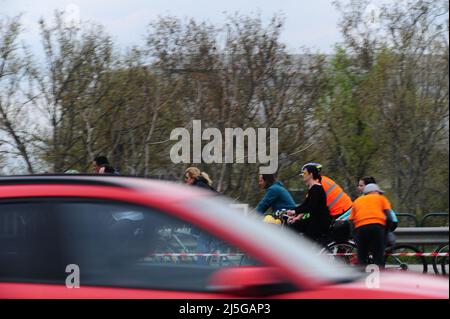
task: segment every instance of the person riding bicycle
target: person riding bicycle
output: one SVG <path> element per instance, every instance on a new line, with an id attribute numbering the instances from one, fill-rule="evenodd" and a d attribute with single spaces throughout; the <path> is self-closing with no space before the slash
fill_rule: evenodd
<path id="1" fill-rule="evenodd" d="M 218 192 L 212 187 L 213 183 L 208 174 L 202 171 L 196 167 L 190 167 L 185 170 L 184 181 L 184 183 L 201 188 L 213 191 L 214 192 Z"/>
<path id="2" fill-rule="evenodd" d="M 372 183 L 365 186 L 364 191 L 364 195 L 355 200 L 349 219 L 354 224 L 355 230 L 354 235 L 356 242 L 358 253 L 358 263 L 361 265 L 367 265 L 369 254 L 372 254 L 374 263 L 383 268 L 385 263 L 384 255 L 386 240 L 386 232 L 392 229 L 391 223 L 391 205 L 387 198 L 383 195 L 384 193 L 377 184 Z"/>
<path id="3" fill-rule="evenodd" d="M 259 177 L 259 186 L 266 191 L 264 196 L 255 208 L 258 213 L 263 215 L 270 207 L 274 213 L 275 212 L 284 209 L 290 210 L 295 208 L 296 204 L 290 192 L 286 189 L 281 181 L 277 181 L 276 174 L 260 174 Z"/>
<path id="4" fill-rule="evenodd" d="M 303 167 L 303 179 L 308 188 L 308 192 L 305 201 L 293 211 L 288 211 L 291 215 L 288 221 L 293 230 L 303 233 L 307 237 L 322 244 L 324 237 L 328 235 L 331 221 L 331 217 L 327 205 L 327 199 L 325 191 L 321 183 L 322 178 L 319 171 L 315 165 L 307 165 Z"/>
<path id="5" fill-rule="evenodd" d="M 119 175 L 119 171 L 115 168 L 111 166 L 106 156 L 98 156 L 94 158 L 93 163 L 93 172 L 96 174 L 104 174 L 115 175 Z"/>
<path id="6" fill-rule="evenodd" d="M 337 219 L 342 215 L 350 212 L 353 204 L 351 199 L 349 195 L 345 193 L 341 186 L 340 186 L 333 180 L 327 176 L 322 175 L 321 184 L 326 194 L 327 204 L 333 223 Z M 322 171 L 322 165 L 318 163 L 308 163 L 303 166 L 302 171 L 308 166 L 313 166 L 317 168 L 320 174 Z"/>
<path id="7" fill-rule="evenodd" d="M 390 210 L 390 217 L 392 221 L 391 229 L 389 230 L 387 238 L 388 243 L 393 244 L 395 240 L 395 238 L 392 232 L 395 230 L 398 225 L 398 219 L 396 214 L 394 210 Z M 364 194 L 364 188 L 369 184 L 376 184 L 376 180 L 375 178 L 371 176 L 366 176 L 368 177 L 363 177 L 359 179 L 357 187 L 358 192 L 362 195 Z M 350 211 L 338 217 L 337 221 L 348 221 L 350 216 L 351 211 Z"/>
<path id="8" fill-rule="evenodd" d="M 386 244 L 387 246 L 391 246 L 395 245 L 395 242 L 396 238 L 394 233 L 392 232 L 397 228 L 398 224 L 398 219 L 396 214 L 394 210 L 390 209 L 390 215 L 391 223 L 390 228 L 385 231 L 387 231 L 386 238 Z M 359 179 L 357 188 L 361 195 L 363 195 L 364 189 L 368 184 L 376 184 L 376 179 L 372 176 L 367 176 Z"/>
<path id="9" fill-rule="evenodd" d="M 220 194 L 212 187 L 213 183 L 208 174 L 202 171 L 196 167 L 190 167 L 185 170 L 184 183 L 190 185 L 194 186 L 211 191 L 215 193 Z M 210 253 L 214 246 L 218 243 L 211 235 L 197 229 L 192 229 L 191 233 L 198 236 L 196 251 L 198 253 Z M 202 256 L 198 258 L 198 264 L 206 264 L 206 257 Z"/>

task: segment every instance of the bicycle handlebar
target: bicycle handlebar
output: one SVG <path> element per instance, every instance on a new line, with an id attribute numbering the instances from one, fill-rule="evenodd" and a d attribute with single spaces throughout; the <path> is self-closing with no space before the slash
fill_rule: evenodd
<path id="1" fill-rule="evenodd" d="M 290 217 L 288 214 L 288 210 L 284 209 L 280 209 L 282 210 L 278 210 L 272 214 L 274 217 L 282 219 L 286 219 Z"/>

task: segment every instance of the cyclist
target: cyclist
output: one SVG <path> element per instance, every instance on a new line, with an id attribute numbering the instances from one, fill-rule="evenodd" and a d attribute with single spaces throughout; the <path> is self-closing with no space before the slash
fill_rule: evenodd
<path id="1" fill-rule="evenodd" d="M 363 195 L 364 189 L 368 184 L 376 184 L 376 181 L 374 177 L 370 176 L 366 177 L 360 178 L 358 183 L 357 188 L 361 195 Z M 392 229 L 391 231 L 395 230 L 398 224 L 398 219 L 394 210 L 391 210 L 390 213 L 393 225 L 392 224 Z M 345 221 L 348 220 L 351 212 L 351 210 L 340 216 L 337 220 L 341 221 Z"/>
<path id="2" fill-rule="evenodd" d="M 358 192 L 362 195 L 363 195 L 364 189 L 366 185 L 371 184 L 376 184 L 376 181 L 374 177 L 370 176 L 366 176 L 359 179 L 357 187 Z"/>
<path id="3" fill-rule="evenodd" d="M 260 214 L 264 214 L 270 207 L 273 212 L 284 209 L 290 210 L 295 208 L 296 206 L 295 202 L 292 196 L 287 189 L 286 189 L 281 181 L 277 181 L 276 174 L 260 174 L 259 177 L 259 185 L 261 188 L 266 190 L 264 197 L 261 200 L 256 207 L 256 211 Z"/>
<path id="4" fill-rule="evenodd" d="M 208 174 L 202 171 L 196 167 L 190 167 L 185 170 L 184 181 L 186 184 L 198 187 L 209 190 L 215 192 L 217 191 L 212 187 L 213 183 Z M 210 235 L 204 232 L 194 228 L 191 232 L 193 234 L 198 235 L 197 245 L 196 250 L 197 253 L 208 253 L 212 251 L 214 247 L 217 243 Z M 196 260 L 200 264 L 206 264 L 206 259 L 203 255 Z"/>
<path id="5" fill-rule="evenodd" d="M 396 214 L 394 210 L 391 209 L 390 212 L 391 225 L 390 226 L 386 231 L 387 231 L 386 238 L 386 244 L 387 246 L 391 246 L 395 245 L 395 236 L 393 232 L 396 228 L 398 225 L 398 219 Z M 358 183 L 358 187 L 357 187 L 362 195 L 364 191 L 364 187 L 370 184 L 376 184 L 376 180 L 375 178 L 371 176 L 367 176 L 360 179 Z"/>
<path id="6" fill-rule="evenodd" d="M 215 192 L 217 191 L 212 187 L 213 183 L 208 174 L 195 167 L 190 167 L 185 170 L 184 182 L 187 183 L 185 184 L 196 186 L 205 189 L 211 190 Z"/>
<path id="7" fill-rule="evenodd" d="M 111 166 L 106 156 L 98 156 L 94 158 L 93 163 L 93 169 L 94 173 L 99 174 L 108 174 L 119 175 L 119 174 L 118 170 Z"/>
<path id="8" fill-rule="evenodd" d="M 330 178 L 326 176 L 322 175 L 321 184 L 326 194 L 327 204 L 333 223 L 337 219 L 342 215 L 350 212 L 352 207 L 352 201 L 349 195 L 347 195 L 341 187 L 334 181 Z M 321 174 L 322 169 L 322 165 L 318 163 L 308 163 L 303 166 L 302 171 L 308 166 L 315 166 Z"/>
<path id="9" fill-rule="evenodd" d="M 349 219 L 352 221 L 355 227 L 355 237 L 358 253 L 358 263 L 361 265 L 366 265 L 368 260 L 369 253 L 372 254 L 374 263 L 380 267 L 384 267 L 384 262 L 385 240 L 386 230 L 390 227 L 388 224 L 391 209 L 391 205 L 387 198 L 383 196 L 384 192 L 380 189 L 378 185 L 373 183 L 365 186 L 364 191 L 364 195 L 355 200 Z"/>
<path id="10" fill-rule="evenodd" d="M 288 212 L 292 215 L 288 220 L 288 222 L 294 230 L 303 233 L 309 238 L 320 243 L 323 240 L 324 236 L 328 234 L 331 221 L 329 210 L 327 206 L 327 199 L 325 191 L 321 183 L 322 178 L 319 169 L 313 165 L 307 165 L 303 167 L 303 179 L 308 188 L 307 196 L 304 202 L 294 210 Z"/>

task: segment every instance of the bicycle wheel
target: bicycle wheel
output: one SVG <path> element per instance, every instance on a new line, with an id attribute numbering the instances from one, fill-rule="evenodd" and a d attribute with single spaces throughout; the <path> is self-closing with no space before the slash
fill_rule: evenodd
<path id="1" fill-rule="evenodd" d="M 333 242 L 329 244 L 321 250 L 320 254 L 327 255 L 332 259 L 339 260 L 347 264 L 352 265 L 357 265 L 357 257 L 356 255 L 357 249 L 355 244 L 349 241 L 350 242 Z"/>
<path id="2" fill-rule="evenodd" d="M 421 253 L 416 247 L 405 245 L 397 245 L 397 246 L 386 248 L 385 267 L 386 269 L 395 270 L 405 271 L 410 270 L 425 273 L 427 273 L 428 267 L 425 257 L 417 255 Z"/>
<path id="3" fill-rule="evenodd" d="M 446 256 L 442 256 L 441 259 L 441 269 L 442 275 L 448 275 L 449 273 L 449 257 L 448 255 Z M 442 253 L 446 253 L 450 252 L 448 250 L 449 248 L 448 243 L 447 245 L 443 247 L 443 249 L 439 252 Z"/>
<path id="4" fill-rule="evenodd" d="M 441 262 L 441 267 L 442 275 L 446 276 L 447 275 L 449 274 L 449 256 L 445 256 Z"/>
<path id="5" fill-rule="evenodd" d="M 433 257 L 433 263 L 432 261 L 434 271 L 436 274 L 440 274 L 444 275 L 448 274 L 448 256 L 437 256 Z M 437 253 L 448 253 L 448 243 L 443 244 L 441 245 L 434 251 Z M 441 273 L 439 270 L 440 267 Z"/>

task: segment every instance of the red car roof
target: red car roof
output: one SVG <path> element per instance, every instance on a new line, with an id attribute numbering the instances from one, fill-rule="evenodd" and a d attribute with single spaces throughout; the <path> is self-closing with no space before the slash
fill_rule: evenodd
<path id="1" fill-rule="evenodd" d="M 209 196 L 214 194 L 199 188 L 184 185 L 166 181 L 143 178 L 118 176 L 100 175 L 66 175 L 34 175 L 14 176 L 0 177 L 0 187 L 6 185 L 10 186 L 17 185 L 75 185 L 98 186 L 109 186 L 130 189 L 143 193 L 147 193 L 158 196 L 159 200 L 167 200 L 171 202 L 175 202 L 184 200 Z"/>

